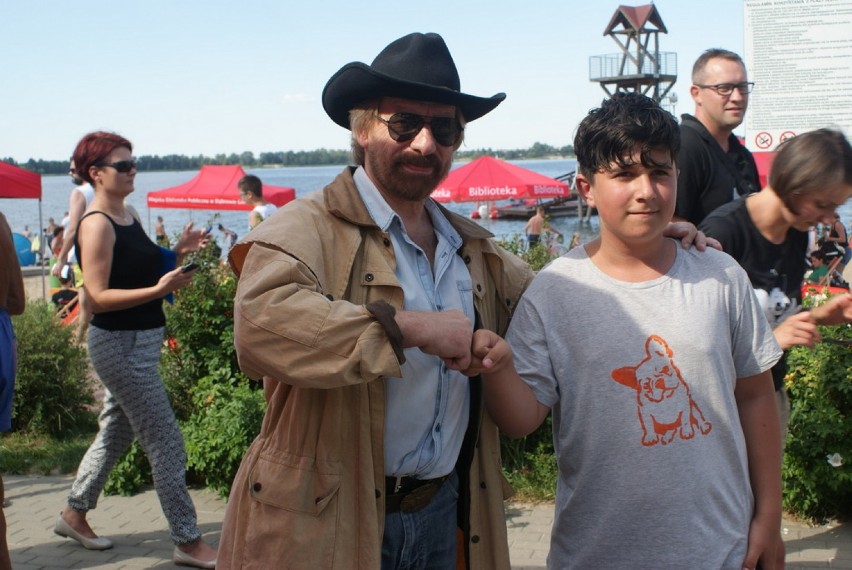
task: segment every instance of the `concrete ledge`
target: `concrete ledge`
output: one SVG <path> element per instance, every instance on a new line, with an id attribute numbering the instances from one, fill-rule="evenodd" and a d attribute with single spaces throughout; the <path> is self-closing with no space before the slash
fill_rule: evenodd
<path id="1" fill-rule="evenodd" d="M 26 266 L 21 268 L 22 270 L 23 277 L 30 277 L 43 275 L 47 276 L 50 272 L 51 266 L 42 267 L 38 266 Z"/>

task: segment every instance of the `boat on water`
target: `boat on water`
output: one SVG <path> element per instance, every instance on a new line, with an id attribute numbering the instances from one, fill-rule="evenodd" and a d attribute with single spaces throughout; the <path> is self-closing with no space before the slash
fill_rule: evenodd
<path id="1" fill-rule="evenodd" d="M 491 213 L 493 218 L 506 219 L 511 218 L 528 219 L 534 215 L 537 207 L 542 206 L 545 210 L 545 214 L 550 217 L 574 216 L 581 215 L 582 209 L 585 209 L 585 205 L 577 196 L 573 196 L 545 200 L 539 199 L 530 199 L 515 201 L 511 201 L 507 204 L 494 207 Z"/>
<path id="2" fill-rule="evenodd" d="M 563 196 L 546 199 L 540 198 L 531 198 L 519 200 L 511 200 L 506 204 L 494 207 L 490 213 L 490 218 L 507 219 L 515 218 L 520 219 L 528 219 L 534 215 L 537 207 L 543 207 L 548 217 L 558 217 L 569 216 L 588 217 L 596 212 L 592 212 L 576 191 L 575 180 L 576 172 L 572 171 L 555 178 L 556 180 L 567 183 L 571 191 L 570 196 Z"/>

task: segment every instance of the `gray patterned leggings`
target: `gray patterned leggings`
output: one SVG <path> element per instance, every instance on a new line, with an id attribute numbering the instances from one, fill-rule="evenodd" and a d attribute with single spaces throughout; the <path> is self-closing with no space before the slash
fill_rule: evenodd
<path id="1" fill-rule="evenodd" d="M 180 546 L 200 539 L 195 508 L 186 488 L 185 472 L 186 456 L 182 437 L 158 371 L 164 329 L 110 331 L 91 326 L 88 335 L 89 356 L 106 390 L 102 411 L 99 417 L 100 430 L 81 462 L 67 504 L 76 511 L 85 512 L 96 507 L 99 496 L 112 469 L 136 436 L 151 465 L 155 487 L 174 542 Z"/>

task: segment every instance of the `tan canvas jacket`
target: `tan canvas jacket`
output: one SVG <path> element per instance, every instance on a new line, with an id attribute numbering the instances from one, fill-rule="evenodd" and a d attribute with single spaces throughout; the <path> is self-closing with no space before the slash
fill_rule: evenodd
<path id="1" fill-rule="evenodd" d="M 242 370 L 252 378 L 263 378 L 268 405 L 261 432 L 246 454 L 232 487 L 221 538 L 217 568 L 379 569 L 384 516 L 384 468 L 383 464 L 384 376 L 399 376 L 401 370 L 384 330 L 366 311 L 364 304 L 382 299 L 401 309 L 404 295 L 395 276 L 395 260 L 390 238 L 374 224 L 355 187 L 349 167 L 326 188 L 285 206 L 255 229 L 230 252 L 229 260 L 240 279 L 235 300 L 235 343 Z M 459 460 L 463 537 L 459 567 L 480 570 L 510 569 L 503 503 L 511 491 L 502 474 L 498 430 L 482 406 L 480 379 L 472 379 L 471 425 Z M 460 252 L 471 271 L 476 306 L 483 327 L 503 334 L 520 295 L 533 276 L 523 261 L 497 247 L 488 238 L 492 235 L 472 220 L 444 211 L 466 243 Z"/>

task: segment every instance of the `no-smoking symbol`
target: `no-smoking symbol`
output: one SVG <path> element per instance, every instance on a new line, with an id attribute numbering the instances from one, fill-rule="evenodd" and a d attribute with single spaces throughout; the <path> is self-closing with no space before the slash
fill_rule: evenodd
<path id="1" fill-rule="evenodd" d="M 755 143 L 758 148 L 763 149 L 768 149 L 771 145 L 773 141 L 772 135 L 765 131 L 757 134 L 755 138 Z"/>
<path id="2" fill-rule="evenodd" d="M 797 135 L 792 131 L 785 131 L 780 135 L 779 139 L 779 143 L 782 143 L 790 139 L 795 137 Z"/>

